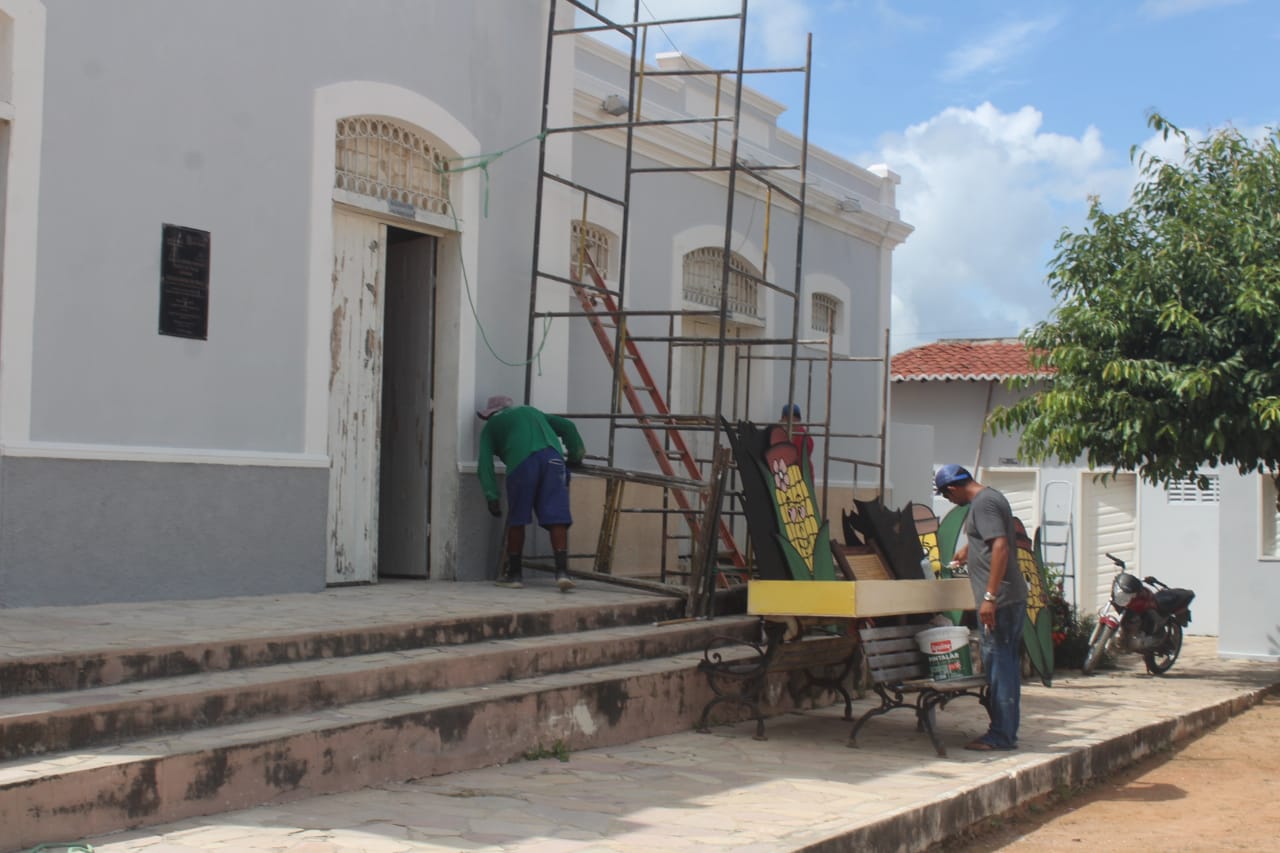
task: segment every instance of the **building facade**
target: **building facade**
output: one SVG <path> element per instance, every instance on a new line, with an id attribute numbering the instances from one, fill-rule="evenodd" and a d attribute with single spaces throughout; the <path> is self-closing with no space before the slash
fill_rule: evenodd
<path id="1" fill-rule="evenodd" d="M 348 2 L 341 0 L 102 2 L 95 0 L 0 0 L 0 183 L 3 212 L 0 335 L 0 607 L 312 591 L 392 576 L 479 581 L 494 571 L 498 533 L 475 480 L 478 402 L 494 392 L 523 398 L 537 169 L 549 2 Z M 888 322 L 892 249 L 910 233 L 893 206 L 897 177 L 811 148 L 815 186 L 804 258 L 803 322 L 825 324 L 849 353 L 876 346 Z M 722 244 L 725 196 L 713 177 L 637 187 L 628 266 L 634 306 L 698 304 L 699 253 Z M 607 367 L 587 332 L 554 322 L 538 344 L 539 368 L 529 400 L 550 411 L 599 411 L 597 372 Z M 549 110 L 555 122 L 593 115 L 619 79 L 620 53 L 584 38 L 570 60 L 551 63 Z M 608 212 L 583 217 L 571 192 L 543 207 L 542 246 L 568 260 L 576 234 L 606 245 L 620 230 Z M 604 132 L 548 148 L 548 163 L 579 182 L 612 168 L 618 141 Z M 765 255 L 762 198 L 747 195 L 733 245 L 739 261 L 759 271 L 797 266 L 782 246 Z M 762 159 L 794 157 L 799 142 L 775 124 L 783 106 L 744 92 L 752 151 Z M 645 136 L 638 151 L 652 163 L 677 162 L 708 142 L 690 133 L 664 130 Z M 688 113 L 708 98 L 694 86 L 653 84 L 653 109 Z M 787 322 L 771 293 L 741 311 L 735 323 L 779 335 Z M 771 418 L 786 396 L 776 374 L 756 374 L 751 416 Z M 691 399 L 698 368 L 676 364 L 676 393 Z M 867 376 L 849 400 L 875 397 L 884 379 Z"/>

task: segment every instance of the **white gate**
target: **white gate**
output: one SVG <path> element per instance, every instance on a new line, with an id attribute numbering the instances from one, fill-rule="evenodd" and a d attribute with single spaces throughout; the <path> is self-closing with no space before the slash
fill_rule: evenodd
<path id="1" fill-rule="evenodd" d="M 994 487 L 1004 494 L 1010 505 L 1014 516 L 1020 519 L 1026 528 L 1028 536 L 1033 536 L 1036 527 L 1039 523 L 1039 508 L 1037 474 L 1036 470 L 1016 470 L 984 469 L 978 473 L 978 481 L 986 486 Z"/>
<path id="2" fill-rule="evenodd" d="M 1137 483 L 1135 474 L 1121 474 L 1109 479 L 1104 486 L 1087 473 L 1082 475 L 1082 510 L 1080 562 L 1080 580 L 1081 599 L 1079 605 L 1082 613 L 1092 613 L 1108 601 L 1116 567 L 1105 555 L 1109 551 L 1133 566 L 1137 556 Z"/>

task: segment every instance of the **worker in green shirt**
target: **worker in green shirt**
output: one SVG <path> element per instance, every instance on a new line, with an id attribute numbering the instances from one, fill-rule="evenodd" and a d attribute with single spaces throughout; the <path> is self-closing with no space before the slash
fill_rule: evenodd
<path id="1" fill-rule="evenodd" d="M 481 434 L 478 455 L 478 474 L 491 515 L 502 517 L 493 458 L 500 455 L 505 465 L 508 511 L 506 545 L 507 567 L 496 583 L 499 587 L 522 588 L 522 557 L 526 527 L 536 513 L 539 525 L 548 531 L 554 555 L 556 583 L 562 592 L 575 586 L 568 573 L 568 528 L 571 524 L 567 468 L 580 465 L 585 454 L 584 444 L 574 424 L 565 418 L 546 414 L 531 406 L 515 406 L 508 396 L 492 396 L 476 415 L 486 422 Z M 566 451 L 561 453 L 561 440 Z"/>

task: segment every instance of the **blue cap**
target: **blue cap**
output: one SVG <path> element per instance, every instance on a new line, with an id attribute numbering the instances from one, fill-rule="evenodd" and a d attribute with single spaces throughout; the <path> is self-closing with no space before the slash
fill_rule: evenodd
<path id="1" fill-rule="evenodd" d="M 947 486 L 971 480 L 971 475 L 964 467 L 954 464 L 948 464 L 941 467 L 935 475 L 935 490 L 936 494 L 942 494 Z"/>
<path id="2" fill-rule="evenodd" d="M 802 418 L 800 407 L 795 403 L 784 405 L 781 413 L 781 417 L 785 417 L 790 416 L 796 418 Z"/>

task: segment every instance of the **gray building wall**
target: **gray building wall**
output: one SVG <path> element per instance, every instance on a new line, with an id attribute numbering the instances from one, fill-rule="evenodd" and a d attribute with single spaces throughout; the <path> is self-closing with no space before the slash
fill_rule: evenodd
<path id="1" fill-rule="evenodd" d="M 726 205 L 724 186 L 687 175 L 637 175 L 633 180 L 627 280 L 628 308 L 643 310 L 667 310 L 680 303 L 679 261 L 673 241 L 676 235 L 701 225 L 719 230 L 710 246 L 722 247 Z M 889 296 L 880 290 L 882 254 L 879 247 L 810 219 L 804 231 L 804 276 L 827 275 L 849 286 L 851 298 L 843 307 L 852 356 L 875 357 L 882 351 L 881 302 Z M 875 364 L 837 365 L 832 407 L 833 431 L 866 435 L 879 431 L 881 365 Z M 572 411 L 608 411 L 611 370 L 587 324 L 579 324 L 571 330 L 570 407 Z M 574 141 L 574 180 L 603 191 L 621 194 L 622 149 L 608 142 L 585 136 Z M 768 264 L 780 286 L 793 287 L 796 262 L 796 216 L 778 204 L 771 213 Z M 750 368 L 765 386 L 750 400 L 750 417 L 762 422 L 774 420 L 787 396 L 787 373 L 779 363 L 757 362 Z M 765 202 L 741 194 L 734 205 L 735 246 L 747 243 L 760 247 L 765 243 Z M 761 288 L 767 328 L 760 333 L 771 338 L 791 335 L 793 310 L 803 311 L 811 291 L 806 287 L 799 302 Z M 814 365 L 813 401 L 805 401 L 808 377 L 803 366 L 797 380 L 795 399 L 806 405 L 806 418 L 823 419 L 826 363 Z M 638 433 L 629 431 L 618 438 L 618 465 L 652 468 L 652 455 Z M 867 439 L 840 439 L 833 454 L 864 459 L 879 458 L 878 442 Z M 668 349 L 663 343 L 641 343 L 648 367 L 661 385 L 666 383 Z M 629 331 L 636 336 L 669 334 L 667 318 L 631 318 Z M 588 422 L 582 427 L 589 447 L 604 449 L 606 427 L 603 421 Z M 847 480 L 853 473 L 846 467 L 831 472 L 832 480 Z M 819 336 L 800 323 L 800 338 Z M 636 167 L 658 165 L 637 155 Z M 802 354 L 825 356 L 825 352 L 802 347 Z M 726 367 L 726 387 L 730 387 L 733 365 Z M 750 182 L 743 177 L 740 190 Z"/>
<path id="2" fill-rule="evenodd" d="M 378 80 L 422 92 L 451 112 L 493 151 L 537 133 L 543 52 L 541 4 L 424 2 L 320 0 L 221 0 L 215 4 L 196 0 L 49 0 L 45 114 L 31 435 L 35 440 L 292 452 L 302 446 L 312 97 L 316 87 L 344 80 Z M 212 231 L 209 341 L 193 342 L 156 335 L 161 223 L 168 222 Z M 496 281 L 527 279 L 533 147 L 510 154 L 490 168 L 494 195 L 487 219 L 473 224 L 501 243 L 470 275 Z M 481 311 L 500 338 L 523 328 L 490 287 Z"/>
<path id="3" fill-rule="evenodd" d="M 1218 577 L 1218 554 L 1222 504 L 1170 504 L 1166 487 L 1140 483 L 1139 504 L 1142 512 L 1138 569 L 1143 576 L 1154 575 L 1169 586 L 1191 588 L 1198 593 L 1192 607 L 1193 620 L 1186 630 L 1191 635 L 1219 635 L 1221 628 Z M 1227 478 L 1236 479 L 1235 473 L 1221 472 L 1220 483 Z"/>
<path id="4" fill-rule="evenodd" d="M 342 81 L 375 81 L 410 89 L 440 105 L 492 152 L 509 147 L 539 130 L 546 2 L 349 0 L 117 0 L 49 0 L 30 431 L 36 449 L 0 460 L 0 599 L 3 606 L 176 598 L 313 590 L 323 588 L 328 469 L 291 459 L 304 452 L 307 300 L 314 92 Z M 466 272 L 477 295 L 477 310 L 491 340 L 522 343 L 501 355 L 522 360 L 526 320 L 504 295 L 512 290 L 527 298 L 536 145 L 527 145 L 490 164 L 490 204 L 463 226 L 480 231 L 480 261 Z M 157 335 L 161 228 L 164 222 L 209 230 L 212 244 L 207 342 Z M 478 338 L 475 353 L 442 353 L 441 370 L 474 359 L 478 393 L 522 385 L 523 370 L 501 366 Z M 477 489 L 463 485 L 463 541 L 497 540 Z M 160 456 L 208 455 L 265 459 L 224 464 L 160 461 Z M 41 457 L 49 445 L 75 445 L 85 457 L 104 447 L 106 459 Z M 466 549 L 467 570 L 482 577 L 492 560 L 478 549 Z M 436 460 L 440 476 L 457 477 L 458 459 Z M 465 505 L 473 490 L 478 515 Z"/>
<path id="5" fill-rule="evenodd" d="M 1277 614 L 1276 603 L 1280 598 L 1280 560 L 1261 557 L 1261 491 L 1258 476 L 1241 477 L 1224 472 L 1222 478 L 1222 510 L 1217 553 L 1220 573 L 1220 610 L 1222 615 L 1219 638 L 1219 652 L 1223 657 L 1280 660 L 1280 618 Z M 1197 605 L 1192 603 L 1194 619 Z"/>

